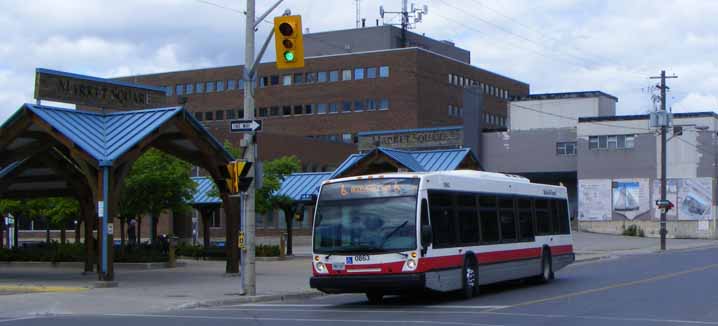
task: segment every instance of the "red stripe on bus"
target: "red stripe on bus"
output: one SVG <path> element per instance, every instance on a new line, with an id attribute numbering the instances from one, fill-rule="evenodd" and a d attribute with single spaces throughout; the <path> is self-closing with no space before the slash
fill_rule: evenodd
<path id="1" fill-rule="evenodd" d="M 531 248 L 510 250 L 479 253 L 477 256 L 479 264 L 490 264 L 507 262 L 526 259 L 540 258 L 541 254 L 541 247 Z M 330 275 L 363 275 L 397 273 L 401 273 L 404 263 L 403 261 L 378 264 L 354 265 L 345 265 L 346 270 L 340 271 L 333 270 L 331 264 L 326 264 Z M 426 271 L 463 267 L 464 259 L 464 254 L 457 254 L 457 255 L 434 257 L 427 257 L 419 259 L 419 263 L 416 272 L 428 272 Z M 555 256 L 573 253 L 573 245 L 551 246 L 551 254 Z M 359 272 L 351 273 L 347 270 L 360 269 L 377 269 L 381 270 L 376 272 Z M 314 271 L 314 275 L 321 275 Z"/>

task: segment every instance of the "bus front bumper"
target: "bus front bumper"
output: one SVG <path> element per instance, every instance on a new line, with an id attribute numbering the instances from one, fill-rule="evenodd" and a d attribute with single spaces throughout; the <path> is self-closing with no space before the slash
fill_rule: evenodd
<path id="1" fill-rule="evenodd" d="M 425 277 L 423 273 L 413 273 L 411 274 L 368 275 L 368 276 L 359 275 L 323 276 L 315 276 L 310 278 L 310 286 L 323 292 L 328 293 L 363 293 L 371 291 L 380 291 L 387 294 L 397 293 L 395 294 L 424 289 L 425 285 Z"/>

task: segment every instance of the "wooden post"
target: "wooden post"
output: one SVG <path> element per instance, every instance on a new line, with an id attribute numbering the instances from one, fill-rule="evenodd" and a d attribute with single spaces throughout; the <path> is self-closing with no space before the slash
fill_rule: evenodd
<path id="1" fill-rule="evenodd" d="M 222 193 L 221 196 L 226 217 L 225 230 L 226 236 L 225 245 L 227 256 L 226 273 L 239 273 L 239 254 L 238 241 L 239 221 L 238 198 L 230 197 L 228 193 Z"/>
<path id="2" fill-rule="evenodd" d="M 211 238 L 210 229 L 210 223 L 209 218 L 210 212 L 214 211 L 207 208 L 200 208 L 199 211 L 202 218 L 203 240 L 203 245 L 206 249 L 210 247 L 210 236 Z"/>

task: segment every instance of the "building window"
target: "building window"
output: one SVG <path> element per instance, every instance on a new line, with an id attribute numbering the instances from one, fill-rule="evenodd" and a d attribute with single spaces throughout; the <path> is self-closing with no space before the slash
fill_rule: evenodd
<path id="1" fill-rule="evenodd" d="M 185 94 L 189 95 L 192 94 L 193 94 L 193 84 L 186 84 L 185 87 Z"/>
<path id="2" fill-rule="evenodd" d="M 268 109 L 265 107 L 260 107 L 258 110 L 258 116 L 263 117 L 267 117 L 268 115 Z"/>
<path id="3" fill-rule="evenodd" d="M 295 84 L 300 84 L 304 83 L 304 74 L 302 73 L 295 73 L 293 76 L 294 85 Z"/>
<path id="4" fill-rule="evenodd" d="M 211 81 L 213 82 L 206 82 L 206 91 L 207 93 L 214 92 L 214 90 L 215 82 Z"/>
<path id="5" fill-rule="evenodd" d="M 321 82 L 326 82 L 328 81 L 327 76 L 327 72 L 322 72 L 324 71 L 317 73 L 317 82 L 323 83 Z"/>
<path id="6" fill-rule="evenodd" d="M 321 104 L 317 104 L 317 114 L 326 114 L 327 112 L 327 104 L 325 103 L 319 103 Z"/>
<path id="7" fill-rule="evenodd" d="M 342 142 L 347 143 L 353 143 L 353 137 L 351 133 L 345 133 L 343 134 L 342 135 Z"/>
<path id="8" fill-rule="evenodd" d="M 213 113 L 213 112 L 209 111 L 211 112 L 205 112 L 205 120 L 208 121 L 214 120 Z"/>
<path id="9" fill-rule="evenodd" d="M 243 89 L 244 87 L 244 80 L 238 80 L 237 83 L 237 88 L 239 89 Z"/>
<path id="10" fill-rule="evenodd" d="M 339 80 L 339 71 L 330 71 L 329 74 L 329 81 L 331 82 L 335 82 Z"/>
<path id="11" fill-rule="evenodd" d="M 175 86 L 175 92 L 177 96 L 182 95 L 184 90 L 184 86 L 180 84 L 179 84 Z"/>
<path id="12" fill-rule="evenodd" d="M 199 121 L 203 121 L 203 113 L 201 112 L 195 112 L 194 114 L 195 118 Z"/>
<path id="13" fill-rule="evenodd" d="M 288 116 L 292 114 L 292 110 L 291 106 L 283 106 L 282 109 L 282 113 L 284 116 Z"/>
<path id="14" fill-rule="evenodd" d="M 195 92 L 199 94 L 204 92 L 204 83 L 200 82 L 195 84 Z"/>
<path id="15" fill-rule="evenodd" d="M 225 87 L 225 82 L 222 80 L 218 81 L 216 81 L 216 90 L 217 92 L 221 92 L 224 91 Z"/>
<path id="16" fill-rule="evenodd" d="M 277 106 L 271 106 L 269 110 L 269 115 L 272 116 L 278 116 L 279 114 L 279 107 Z"/>
<path id="17" fill-rule="evenodd" d="M 236 118 L 236 111 L 234 110 L 226 110 L 226 116 L 228 120 L 231 120 Z"/>
<path id="18" fill-rule="evenodd" d="M 368 67 L 366 71 L 366 75 L 368 79 L 372 79 L 376 78 L 377 72 L 377 68 L 375 67 Z"/>
<path id="19" fill-rule="evenodd" d="M 277 75 L 273 75 L 269 76 L 269 81 L 268 85 L 274 86 L 279 84 L 279 76 Z"/>
<path id="20" fill-rule="evenodd" d="M 304 112 L 306 113 L 304 114 L 313 114 L 314 110 L 314 104 L 306 104 L 304 108 L 305 108 Z"/>
<path id="21" fill-rule="evenodd" d="M 563 156 L 575 156 L 576 154 L 576 142 L 558 142 L 556 145 L 556 155 Z"/>
<path id="22" fill-rule="evenodd" d="M 354 71 L 354 79 L 356 80 L 360 80 L 364 79 L 364 68 L 355 68 Z"/>
<path id="23" fill-rule="evenodd" d="M 299 115 L 303 114 L 303 106 L 301 105 L 296 105 L 293 107 L 293 111 L 294 115 Z"/>
<path id="24" fill-rule="evenodd" d="M 448 75 L 448 83 L 452 84 L 450 83 L 452 83 L 452 78 L 453 76 L 450 72 Z"/>
<path id="25" fill-rule="evenodd" d="M 316 73 L 314 72 L 308 72 L 307 74 L 306 72 L 305 82 L 309 84 L 309 83 L 313 83 L 316 82 Z"/>
<path id="26" fill-rule="evenodd" d="M 283 75 L 282 78 L 282 85 L 285 86 L 290 86 L 292 83 L 292 76 L 290 75 Z"/>
<path id="27" fill-rule="evenodd" d="M 354 111 L 356 112 L 360 112 L 364 110 L 363 103 L 364 102 L 360 100 L 356 100 L 355 102 Z"/>
<path id="28" fill-rule="evenodd" d="M 379 76 L 382 78 L 388 78 L 390 74 L 390 70 L 388 66 L 381 66 L 379 69 Z"/>
<path id="29" fill-rule="evenodd" d="M 389 108 L 389 100 L 385 98 L 383 99 L 381 99 L 379 105 L 379 110 L 388 110 Z"/>
<path id="30" fill-rule="evenodd" d="M 366 102 L 366 110 L 368 111 L 372 111 L 376 110 L 376 101 L 373 99 L 367 99 Z"/>
<path id="31" fill-rule="evenodd" d="M 597 150 L 606 149 L 610 150 L 621 149 L 631 149 L 635 147 L 635 135 L 607 135 L 603 136 L 589 136 L 589 149 Z"/>
<path id="32" fill-rule="evenodd" d="M 165 95 L 168 96 L 172 96 L 173 94 L 173 87 L 171 86 L 163 86 L 163 87 L 165 90 Z"/>
<path id="33" fill-rule="evenodd" d="M 329 104 L 329 113 L 338 113 L 338 111 L 339 103 L 334 102 Z"/>
<path id="34" fill-rule="evenodd" d="M 348 69 L 346 70 L 342 70 L 342 80 L 345 81 L 352 80 L 352 71 Z"/>
<path id="35" fill-rule="evenodd" d="M 236 88 L 235 80 L 227 80 L 227 90 L 235 90 Z"/>
<path id="36" fill-rule="evenodd" d="M 243 108 L 238 110 L 237 111 L 237 118 L 242 119 L 244 118 L 244 110 Z M 255 111 L 256 113 L 256 110 Z"/>
<path id="37" fill-rule="evenodd" d="M 343 101 L 342 104 L 342 112 L 351 112 L 351 108 L 352 102 L 350 101 Z"/>
<path id="38" fill-rule="evenodd" d="M 224 112 L 223 110 L 219 110 L 215 112 L 215 120 L 224 120 Z"/>

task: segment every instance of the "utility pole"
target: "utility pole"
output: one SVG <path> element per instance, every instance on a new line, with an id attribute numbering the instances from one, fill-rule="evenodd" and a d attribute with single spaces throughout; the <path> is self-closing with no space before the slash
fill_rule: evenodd
<path id="1" fill-rule="evenodd" d="M 255 0 L 246 0 L 245 62 L 244 69 L 244 75 L 245 79 L 244 88 L 244 118 L 248 120 L 254 120 L 254 109 L 255 105 L 254 100 L 254 84 L 255 76 L 250 73 L 255 70 L 254 64 L 255 60 Z M 256 295 L 255 240 L 255 186 L 256 182 L 256 178 L 247 191 L 244 202 L 246 208 L 243 209 L 246 214 L 245 220 L 246 224 L 242 226 L 245 232 L 246 252 L 242 258 L 244 266 L 243 271 L 247 274 L 243 278 L 246 283 L 244 287 L 248 295 L 252 296 Z M 256 151 L 253 134 L 245 134 L 246 149 L 245 150 L 245 157 L 248 162 L 256 162 Z M 254 163 L 250 174 L 257 170 Z"/>
<path id="2" fill-rule="evenodd" d="M 667 132 L 669 124 L 668 114 L 666 108 L 666 92 L 668 88 L 666 84 L 666 78 L 677 78 L 677 76 L 669 76 L 667 77 L 663 69 L 660 76 L 649 77 L 652 79 L 661 79 L 660 85 L 656 86 L 661 90 L 661 111 L 665 119 L 660 125 L 661 141 L 661 185 L 660 189 L 661 195 L 661 201 L 667 201 L 666 195 L 667 155 Z M 666 224 L 666 216 L 667 210 L 662 208 L 660 219 L 660 250 L 666 250 L 666 237 L 667 233 Z"/>
<path id="3" fill-rule="evenodd" d="M 244 87 L 244 120 L 255 120 L 255 104 L 254 97 L 257 68 L 262 57 L 266 50 L 268 45 L 274 34 L 274 29 L 272 29 L 255 59 L 255 31 L 259 24 L 276 8 L 284 1 L 278 0 L 263 14 L 257 18 L 255 14 L 255 0 L 246 0 L 245 46 L 245 62 L 243 71 Z M 243 219 L 246 225 L 242 225 L 245 236 L 245 252 L 242 256 L 241 269 L 245 274 L 242 278 L 244 283 L 243 287 L 247 295 L 256 296 L 256 280 L 255 247 L 256 223 L 255 200 L 256 185 L 260 176 L 257 173 L 257 164 L 252 164 L 249 174 L 254 176 L 254 181 L 249 186 L 243 197 L 244 207 L 242 209 L 246 214 Z M 255 131 L 244 134 L 245 158 L 248 162 L 257 162 L 257 147 L 255 143 Z M 285 15 L 290 14 L 287 9 Z"/>

